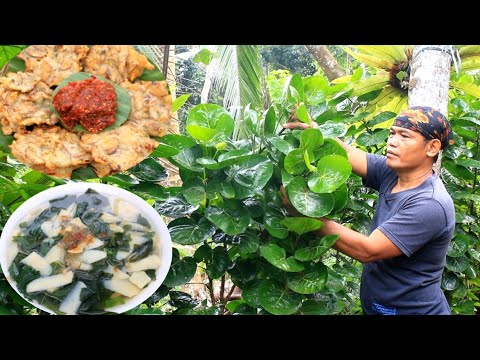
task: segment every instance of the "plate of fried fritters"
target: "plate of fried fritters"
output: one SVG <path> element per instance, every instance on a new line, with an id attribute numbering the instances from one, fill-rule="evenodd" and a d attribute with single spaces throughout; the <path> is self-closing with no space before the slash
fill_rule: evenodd
<path id="1" fill-rule="evenodd" d="M 13 137 L 13 141 L 8 146 L 14 158 L 33 169 L 51 176 L 68 179 L 72 177 L 72 172 L 88 167 L 92 167 L 97 177 L 104 177 L 128 170 L 148 157 L 158 145 L 157 139 L 166 134 L 172 115 L 171 108 L 172 100 L 167 84 L 162 75 L 156 78 L 152 74 L 157 68 L 145 55 L 128 45 L 32 45 L 21 51 L 16 57 L 25 63 L 24 71 L 9 72 L 7 68 L 0 80 L 0 136 L 4 138 Z M 105 78 L 126 90 L 131 98 L 131 109 L 126 121 L 116 128 L 103 130 L 97 133 L 81 132 L 64 127 L 52 107 L 53 90 L 64 80 L 73 74 L 83 72 Z"/>

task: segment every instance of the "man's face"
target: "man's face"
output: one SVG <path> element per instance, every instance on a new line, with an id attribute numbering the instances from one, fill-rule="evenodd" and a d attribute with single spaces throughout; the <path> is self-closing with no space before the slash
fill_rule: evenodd
<path id="1" fill-rule="evenodd" d="M 392 126 L 390 130 L 390 134 L 387 140 L 387 165 L 394 170 L 406 170 L 413 169 L 424 163 L 428 159 L 427 154 L 427 143 L 424 138 L 420 133 L 400 127 Z"/>

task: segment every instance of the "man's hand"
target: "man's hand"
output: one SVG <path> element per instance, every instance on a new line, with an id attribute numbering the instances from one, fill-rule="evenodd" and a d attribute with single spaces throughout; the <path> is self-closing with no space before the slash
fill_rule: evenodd
<path id="1" fill-rule="evenodd" d="M 286 193 L 286 191 L 283 185 L 280 186 L 280 191 L 282 198 L 282 203 L 285 208 L 290 215 L 296 217 L 302 217 L 305 216 L 298 212 L 298 211 L 291 203 Z"/>

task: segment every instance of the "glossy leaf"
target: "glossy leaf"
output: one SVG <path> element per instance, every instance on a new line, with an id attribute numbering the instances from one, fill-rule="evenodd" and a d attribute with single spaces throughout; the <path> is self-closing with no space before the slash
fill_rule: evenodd
<path id="1" fill-rule="evenodd" d="M 290 217 L 283 219 L 280 223 L 290 230 L 300 235 L 312 231 L 316 230 L 322 227 L 324 223 L 321 221 L 316 219 L 303 217 Z"/>
<path id="2" fill-rule="evenodd" d="M 161 138 L 161 141 L 165 144 L 170 146 L 180 151 L 196 146 L 196 142 L 191 138 L 187 136 L 175 134 L 167 134 Z"/>
<path id="3" fill-rule="evenodd" d="M 123 187 L 127 187 L 127 188 L 133 185 L 139 184 L 139 181 L 133 177 L 125 174 L 116 174 L 111 176 L 103 177 L 103 180 L 106 181 L 119 185 Z"/>
<path id="4" fill-rule="evenodd" d="M 191 218 L 179 218 L 172 221 L 168 224 L 169 232 L 173 241 L 180 244 L 185 245 L 191 245 L 203 242 L 207 240 L 212 237 L 216 230 L 216 226 L 204 218 L 201 218 L 197 225 L 195 220 Z"/>
<path id="5" fill-rule="evenodd" d="M 296 260 L 292 257 L 286 258 L 286 251 L 282 248 L 276 244 L 268 244 L 270 245 L 261 246 L 260 251 L 261 255 L 269 262 L 273 265 L 285 271 L 290 272 L 296 272 L 304 270 L 304 265 Z"/>
<path id="6" fill-rule="evenodd" d="M 311 129 L 306 129 L 301 132 L 300 141 L 300 146 L 303 150 L 307 150 L 311 153 L 322 146 L 324 142 L 323 136 L 321 131 L 317 129 L 309 128 Z"/>
<path id="7" fill-rule="evenodd" d="M 197 126 L 206 129 L 215 130 L 216 134 L 212 140 L 217 141 L 217 142 L 227 138 L 232 134 L 234 127 L 234 121 L 230 114 L 224 109 L 221 106 L 213 104 L 199 104 L 191 109 L 188 115 L 186 123 L 186 130 L 191 126 Z"/>
<path id="8" fill-rule="evenodd" d="M 276 217 L 270 216 L 266 216 L 264 222 L 265 228 L 271 236 L 281 239 L 285 238 L 288 236 L 289 232 L 288 230 L 282 223 L 283 218 Z"/>
<path id="9" fill-rule="evenodd" d="M 466 168 L 462 166 L 455 164 L 453 161 L 449 160 L 444 160 L 446 161 L 442 161 L 442 166 L 443 166 L 447 169 L 449 173 L 458 178 L 469 181 L 473 181 L 473 174 Z"/>
<path id="10" fill-rule="evenodd" d="M 320 159 L 325 156 L 330 155 L 338 155 L 348 159 L 347 153 L 346 152 L 336 140 L 328 138 L 324 140 L 324 144 L 321 147 L 314 151 L 314 155 L 315 159 Z"/>
<path id="11" fill-rule="evenodd" d="M 342 209 L 347 205 L 349 198 L 348 193 L 348 189 L 346 183 L 340 185 L 332 194 L 334 198 L 334 207 L 331 212 L 336 212 Z"/>
<path id="12" fill-rule="evenodd" d="M 345 125 L 341 123 L 336 123 L 329 121 L 328 121 L 323 124 L 319 126 L 319 128 L 325 138 L 339 138 L 343 137 L 346 133 L 347 129 Z"/>
<path id="13" fill-rule="evenodd" d="M 317 171 L 311 173 L 308 179 L 308 185 L 311 190 L 317 193 L 331 193 L 334 191 L 347 180 L 351 173 L 352 167 L 349 161 L 343 157 L 338 155 L 328 155 L 321 158 L 317 164 Z"/>
<path id="14" fill-rule="evenodd" d="M 294 255 L 297 260 L 304 261 L 308 261 L 315 260 L 319 258 L 328 251 L 338 238 L 338 235 L 326 235 L 321 238 L 317 239 L 313 242 L 308 244 L 308 246 L 300 249 L 296 250 Z"/>
<path id="15" fill-rule="evenodd" d="M 215 178 L 207 182 L 206 192 L 208 198 L 212 199 L 216 196 L 215 193 L 218 193 L 225 198 L 230 199 L 235 197 L 235 190 L 231 182 L 226 181 L 226 179 L 221 177 L 215 177 Z"/>
<path id="16" fill-rule="evenodd" d="M 276 315 L 288 315 L 296 313 L 300 309 L 302 302 L 302 297 L 301 295 L 283 287 L 279 284 L 271 280 L 263 280 L 260 285 L 258 290 L 260 303 L 263 308 L 270 313 Z"/>
<path id="17" fill-rule="evenodd" d="M 304 92 L 305 96 L 305 100 L 308 104 L 313 105 L 322 103 L 326 98 L 328 94 L 328 87 L 329 87 L 327 79 L 319 76 L 312 76 L 303 78 Z"/>
<path id="18" fill-rule="evenodd" d="M 163 283 L 163 284 L 167 286 L 172 287 L 183 285 L 192 279 L 196 271 L 197 267 L 195 260 L 191 257 L 185 257 L 181 259 L 172 260 L 172 263 L 168 273 Z"/>
<path id="19" fill-rule="evenodd" d="M 143 181 L 156 183 L 164 180 L 168 177 L 168 173 L 162 165 L 152 158 L 147 158 L 135 166 L 130 168 L 128 172 L 132 174 L 139 179 Z"/>
<path id="20" fill-rule="evenodd" d="M 456 234 L 455 236 L 450 243 L 449 246 L 447 254 L 450 257 L 458 257 L 462 255 L 467 251 L 470 244 L 470 236 L 466 234 Z"/>
<path id="21" fill-rule="evenodd" d="M 328 274 L 327 283 L 325 287 L 321 291 L 321 293 L 326 294 L 335 294 L 344 289 L 346 285 L 346 281 L 344 277 L 340 275 L 330 268 L 328 268 Z"/>
<path id="22" fill-rule="evenodd" d="M 302 173 L 307 170 L 304 159 L 303 150 L 300 148 L 292 150 L 288 153 L 284 160 L 284 165 L 285 169 L 289 174 L 294 175 L 298 175 Z"/>
<path id="23" fill-rule="evenodd" d="M 246 303 L 255 308 L 259 308 L 261 307 L 259 290 L 261 282 L 259 281 L 255 281 L 257 282 L 253 282 L 249 283 L 243 287 L 242 292 L 242 297 L 246 302 Z"/>
<path id="24" fill-rule="evenodd" d="M 168 198 L 162 202 L 155 202 L 155 209 L 161 214 L 169 217 L 176 218 L 191 214 L 199 207 L 197 206 L 193 206 L 189 204 L 183 196 L 174 196 Z"/>
<path id="25" fill-rule="evenodd" d="M 321 217 L 330 213 L 334 206 L 334 199 L 333 195 L 325 193 L 326 194 L 318 194 L 309 190 L 305 181 L 302 177 L 295 177 L 288 185 L 286 188 L 288 196 L 293 206 L 302 214 L 311 217 Z"/>
<path id="26" fill-rule="evenodd" d="M 389 134 L 389 130 L 387 129 L 380 129 L 371 134 L 370 134 L 366 132 L 362 133 L 357 139 L 357 143 L 362 146 L 372 146 L 383 143 L 385 142 Z"/>
<path id="27" fill-rule="evenodd" d="M 216 246 L 211 253 L 211 258 L 206 261 L 206 272 L 208 276 L 212 279 L 217 279 L 221 277 L 225 273 L 229 266 L 230 262 L 227 251 L 223 246 Z"/>
<path id="28" fill-rule="evenodd" d="M 245 231 L 248 226 L 250 222 L 250 217 L 247 209 L 242 207 L 234 208 L 221 208 L 210 206 L 205 209 L 205 217 L 213 223 L 219 228 L 223 230 L 226 234 L 231 235 L 236 235 L 241 233 Z"/>
<path id="29" fill-rule="evenodd" d="M 322 302 L 311 300 L 307 300 L 303 302 L 303 303 L 299 313 L 303 315 L 331 315 L 335 313 L 336 307 L 336 301 Z"/>
<path id="30" fill-rule="evenodd" d="M 216 129 L 212 129 L 202 126 L 197 125 L 193 124 L 195 125 L 189 125 L 185 128 L 189 135 L 196 140 L 198 140 L 202 142 L 208 142 L 214 138 L 214 136 L 218 134 L 218 132 Z"/>
<path id="31" fill-rule="evenodd" d="M 196 162 L 196 158 L 201 158 L 203 154 L 201 149 L 198 145 L 194 147 L 189 147 L 184 149 L 180 151 L 180 153 L 172 157 L 171 158 L 173 163 L 178 166 L 185 169 L 192 171 L 198 172 L 202 172 L 204 171 L 203 167 Z"/>
<path id="32" fill-rule="evenodd" d="M 267 141 L 271 143 L 275 148 L 281 152 L 286 155 L 292 150 L 293 150 L 293 146 L 289 143 L 283 139 L 277 136 L 272 136 L 267 138 Z"/>
<path id="33" fill-rule="evenodd" d="M 264 127 L 264 134 L 267 135 L 271 135 L 275 133 L 277 122 L 277 117 L 273 106 L 271 106 L 268 110 L 265 116 Z"/>
<path id="34" fill-rule="evenodd" d="M 448 269 L 455 272 L 460 273 L 465 271 L 469 265 L 468 257 L 464 256 L 460 256 L 458 257 L 447 257 L 446 265 L 445 265 L 447 269 Z"/>
<path id="35" fill-rule="evenodd" d="M 308 112 L 304 104 L 300 104 L 302 105 L 298 106 L 295 112 L 296 117 L 302 122 L 310 125 L 311 123 L 310 116 L 309 118 Z"/>
<path id="36" fill-rule="evenodd" d="M 204 204 L 206 200 L 206 195 L 205 184 L 201 179 L 197 177 L 193 177 L 183 182 L 183 189 L 182 193 L 185 198 L 188 202 L 190 204 L 194 206 Z"/>
<path id="37" fill-rule="evenodd" d="M 253 190 L 263 188 L 271 177 L 273 173 L 273 164 L 268 158 L 262 155 L 255 155 L 257 154 L 248 156 L 241 164 L 236 164 L 224 170 L 226 175 L 230 177 L 235 182 L 242 186 L 246 187 Z"/>
<path id="38" fill-rule="evenodd" d="M 176 112 L 182 107 L 192 94 L 184 94 L 176 98 L 172 103 L 172 110 L 171 108 L 172 113 L 174 113 Z"/>
<path id="39" fill-rule="evenodd" d="M 292 290 L 298 293 L 303 294 L 311 294 L 320 291 L 325 285 L 327 281 L 328 275 L 327 267 L 322 263 L 317 263 L 308 267 L 305 271 L 297 273 L 291 273 L 287 275 L 287 286 Z"/>

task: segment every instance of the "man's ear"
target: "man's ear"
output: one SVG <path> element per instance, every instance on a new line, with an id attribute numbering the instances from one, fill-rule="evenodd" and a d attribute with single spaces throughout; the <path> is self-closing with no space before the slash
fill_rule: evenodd
<path id="1" fill-rule="evenodd" d="M 439 152 L 441 149 L 441 143 L 439 139 L 433 139 L 429 141 L 427 145 L 427 156 L 434 158 Z"/>

